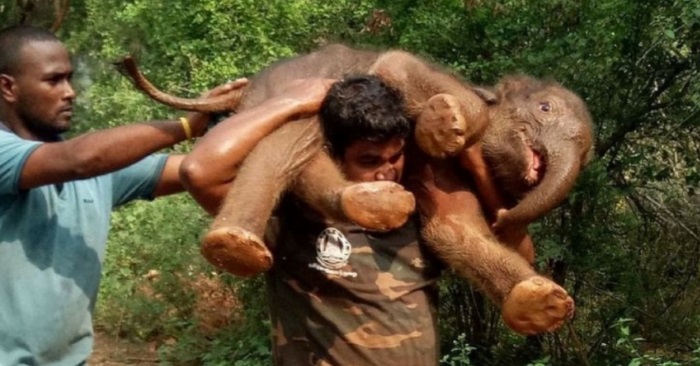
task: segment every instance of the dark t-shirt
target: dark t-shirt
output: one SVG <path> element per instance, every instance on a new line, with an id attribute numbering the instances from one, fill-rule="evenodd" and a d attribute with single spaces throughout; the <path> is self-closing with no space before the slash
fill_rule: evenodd
<path id="1" fill-rule="evenodd" d="M 443 266 L 418 241 L 417 220 L 411 220 L 403 227 L 389 233 L 370 233 L 357 226 L 342 224 L 327 224 L 315 218 L 297 202 L 287 199 L 269 225 L 267 241 L 276 247 L 274 251 L 275 265 L 267 274 L 273 332 L 273 353 L 276 365 L 382 365 L 395 364 L 404 366 L 417 365 L 438 365 L 437 316 L 436 312 L 437 290 L 435 284 Z"/>

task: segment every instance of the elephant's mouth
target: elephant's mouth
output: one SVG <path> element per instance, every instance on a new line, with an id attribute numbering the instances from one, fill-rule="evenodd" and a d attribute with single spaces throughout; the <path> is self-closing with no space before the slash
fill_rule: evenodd
<path id="1" fill-rule="evenodd" d="M 520 137 L 524 142 L 526 162 L 527 165 L 524 176 L 524 180 L 529 187 L 533 187 L 540 183 L 544 176 L 546 169 L 546 165 L 544 157 L 538 150 L 534 148 L 532 143 L 521 130 Z"/>
<path id="2" fill-rule="evenodd" d="M 533 186 L 538 184 L 544 176 L 545 168 L 544 160 L 542 158 L 541 154 L 536 151 L 529 146 L 527 147 L 528 151 L 527 155 L 528 157 L 528 167 L 526 172 L 525 179 L 529 185 Z"/>

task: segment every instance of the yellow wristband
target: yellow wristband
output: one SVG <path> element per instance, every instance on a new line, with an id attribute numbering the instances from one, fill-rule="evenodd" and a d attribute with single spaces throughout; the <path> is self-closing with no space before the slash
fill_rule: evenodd
<path id="1" fill-rule="evenodd" d="M 191 139 L 192 137 L 192 132 L 191 127 L 189 121 L 186 117 L 180 117 L 179 119 L 182 125 L 186 138 L 187 139 Z"/>

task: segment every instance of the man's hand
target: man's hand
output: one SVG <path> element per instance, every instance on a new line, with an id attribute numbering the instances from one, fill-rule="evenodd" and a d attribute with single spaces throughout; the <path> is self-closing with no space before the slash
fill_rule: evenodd
<path id="1" fill-rule="evenodd" d="M 295 108 L 299 114 L 303 115 L 316 113 L 320 107 L 322 102 L 331 86 L 336 80 L 334 79 L 312 78 L 300 79 L 293 82 L 280 93 L 279 98 L 286 100 L 294 104 Z"/>
<path id="2" fill-rule="evenodd" d="M 208 91 L 201 95 L 202 99 L 224 95 L 231 92 L 236 91 L 247 86 L 248 82 L 247 78 L 241 78 L 218 86 Z M 187 116 L 192 132 L 192 137 L 198 137 L 203 135 L 207 129 L 210 117 L 209 114 L 197 112 L 190 112 Z"/>

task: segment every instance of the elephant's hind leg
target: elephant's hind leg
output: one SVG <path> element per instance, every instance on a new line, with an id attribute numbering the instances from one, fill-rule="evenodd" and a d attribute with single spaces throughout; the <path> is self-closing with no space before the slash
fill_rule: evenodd
<path id="1" fill-rule="evenodd" d="M 247 277 L 251 277 L 269 269 L 273 262 L 272 255 L 260 237 L 240 227 L 234 226 L 221 226 L 217 228 L 212 227 L 204 236 L 202 243 L 201 251 L 203 255 L 209 262 L 217 267 L 237 276 Z"/>
<path id="2" fill-rule="evenodd" d="M 408 219 L 415 209 L 415 200 L 412 194 L 404 189 L 400 184 L 388 181 L 383 181 L 356 183 L 347 181 L 336 164 L 326 152 L 322 151 L 303 169 L 293 186 L 292 191 L 304 201 L 324 216 L 332 220 L 344 222 L 350 221 L 369 230 L 378 231 L 388 231 L 402 226 Z"/>
<path id="3" fill-rule="evenodd" d="M 217 216 L 202 241 L 201 253 L 210 263 L 234 275 L 250 277 L 265 271 L 272 265 L 272 256 L 262 239 L 269 218 L 281 195 L 309 160 L 320 150 L 321 138 L 318 122 L 312 118 L 287 123 L 261 141 L 246 158 Z"/>

